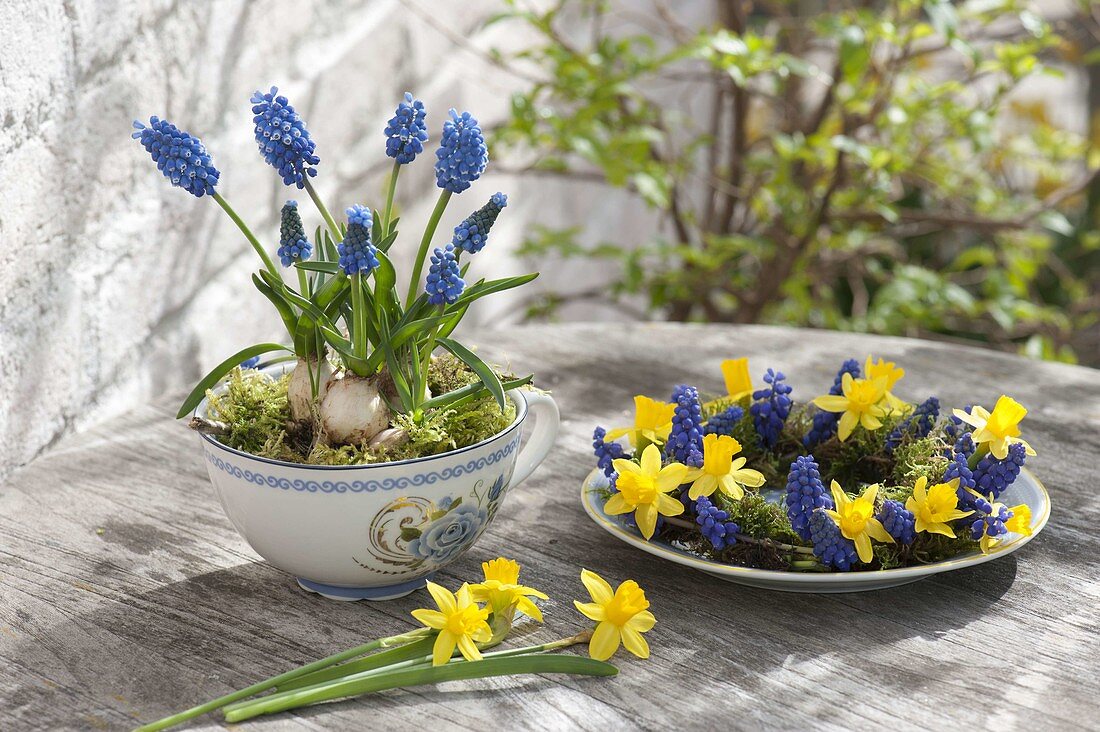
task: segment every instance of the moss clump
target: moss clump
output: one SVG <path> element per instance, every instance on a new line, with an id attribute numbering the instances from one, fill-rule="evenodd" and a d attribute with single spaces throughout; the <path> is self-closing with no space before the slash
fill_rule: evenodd
<path id="1" fill-rule="evenodd" d="M 509 401 L 503 411 L 489 394 L 456 409 L 428 410 L 418 421 L 407 415 L 399 414 L 394 417 L 394 426 L 404 428 L 410 437 L 405 444 L 394 448 L 371 448 L 366 445 L 328 446 L 287 432 L 290 418 L 287 396 L 289 375 L 273 379 L 257 371 L 236 369 L 227 377 L 225 390 L 217 394 L 209 392 L 208 419 L 226 423 L 229 431 L 218 439 L 228 446 L 262 457 L 309 465 L 354 465 L 396 461 L 439 454 L 478 443 L 501 432 L 514 421 L 517 408 Z M 449 355 L 432 359 L 429 374 L 429 388 L 434 396 L 477 382 L 478 377 L 460 361 Z"/>
<path id="2" fill-rule="evenodd" d="M 720 508 L 728 512 L 730 521 L 737 523 L 742 534 L 758 538 L 767 538 L 784 543 L 800 545 L 805 544 L 792 528 L 784 506 L 770 502 L 759 493 L 747 490 L 742 500 L 734 501 L 717 491 L 712 497 Z"/>

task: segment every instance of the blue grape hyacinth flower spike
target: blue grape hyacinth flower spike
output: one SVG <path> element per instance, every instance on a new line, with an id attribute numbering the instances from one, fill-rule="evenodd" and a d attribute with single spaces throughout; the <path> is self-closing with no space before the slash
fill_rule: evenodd
<path id="1" fill-rule="evenodd" d="M 150 156 L 164 176 L 175 186 L 182 188 L 196 197 L 213 196 L 221 174 L 214 165 L 205 147 L 198 138 L 178 128 L 166 120 L 151 115 L 148 125 L 134 120 L 132 138 L 137 139 Z"/>
<path id="2" fill-rule="evenodd" d="M 437 186 L 452 193 L 460 193 L 468 189 L 472 182 L 476 181 L 484 171 L 488 162 L 488 154 L 483 135 L 477 120 L 468 112 L 459 113 L 452 108 L 449 113 L 451 117 L 444 124 L 440 146 L 436 152 L 437 160 L 435 166 Z"/>
<path id="3" fill-rule="evenodd" d="M 402 165 L 411 163 L 424 149 L 424 143 L 428 141 L 428 135 L 426 127 L 426 112 L 423 102 L 414 98 L 411 93 L 406 92 L 403 100 L 395 110 L 395 114 L 389 121 L 384 131 L 386 138 L 386 154 Z"/>
<path id="4" fill-rule="evenodd" d="M 307 176 L 311 177 L 317 174 L 315 167 L 321 161 L 315 152 L 316 145 L 300 116 L 285 96 L 278 95 L 278 88 L 273 85 L 268 93 L 257 91 L 251 97 L 255 137 L 261 154 L 267 163 L 277 170 L 285 185 L 293 185 L 304 189 Z"/>

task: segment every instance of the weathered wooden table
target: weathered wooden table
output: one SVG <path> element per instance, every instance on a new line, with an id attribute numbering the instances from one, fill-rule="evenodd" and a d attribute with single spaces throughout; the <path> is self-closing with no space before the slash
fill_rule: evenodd
<path id="1" fill-rule="evenodd" d="M 1100 504 L 1093 463 L 1100 453 L 1100 372 L 922 341 L 766 327 L 703 327 L 637 324 L 528 327 L 474 335 L 484 354 L 536 374 L 559 401 L 564 421 L 557 447 L 529 482 L 512 494 L 488 533 L 439 580 L 449 586 L 478 575 L 480 561 L 502 554 L 522 562 L 528 581 L 550 593 L 545 623 L 528 637 L 548 640 L 574 631 L 580 621 L 570 602 L 585 595 L 577 576 L 583 565 L 615 582 L 634 577 L 647 591 L 659 623 L 648 636 L 654 653 L 647 663 L 622 655 L 617 678 L 536 677 L 486 680 L 387 693 L 248 723 L 255 729 L 494 729 L 745 728 L 1032 729 L 1097 727 L 1096 697 L 1100 691 Z M 901 394 L 916 400 L 935 393 L 947 404 L 991 403 L 1003 390 L 1030 407 L 1025 430 L 1039 455 L 1028 463 L 1049 488 L 1054 508 L 1047 530 L 1021 552 L 977 568 L 951 572 L 896 589 L 852 595 L 796 595 L 744 588 L 650 557 L 614 539 L 587 519 L 579 503 L 579 484 L 592 465 L 590 437 L 594 424 L 619 423 L 633 393 L 664 395 L 682 381 L 717 391 L 721 358 L 750 355 L 754 377 L 770 365 L 787 373 L 799 399 L 824 393 L 841 359 L 871 354 L 897 359 L 908 371 Z M 196 437 L 172 419 L 177 400 L 171 397 L 72 438 L 13 476 L 0 490 L 0 729 L 130 728 L 361 641 L 412 626 L 408 612 L 427 600 L 424 592 L 386 603 L 335 603 L 301 591 L 292 578 L 260 561 L 233 529 L 212 495 Z M 218 727 L 213 715 L 193 727 Z"/>

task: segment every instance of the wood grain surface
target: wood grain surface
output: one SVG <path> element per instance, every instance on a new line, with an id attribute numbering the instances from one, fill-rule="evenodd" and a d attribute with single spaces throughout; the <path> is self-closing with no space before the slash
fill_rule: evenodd
<path id="1" fill-rule="evenodd" d="M 482 355 L 536 375 L 560 403 L 563 419 L 558 445 L 529 481 L 513 493 L 477 546 L 438 578 L 449 586 L 479 575 L 479 562 L 502 554 L 520 561 L 527 582 L 549 592 L 545 626 L 523 628 L 524 641 L 548 640 L 575 632 L 583 621 L 571 603 L 585 594 L 577 576 L 583 565 L 616 582 L 633 577 L 646 589 L 659 623 L 648 636 L 654 655 L 646 662 L 619 655 L 620 676 L 606 680 L 554 676 L 481 680 L 386 693 L 247 723 L 242 729 L 890 729 L 1096 729 L 1100 660 L 1099 498 L 1094 463 L 1100 453 L 1100 372 L 925 341 L 757 326 L 736 327 L 639 324 L 537 326 L 471 334 Z M 1039 455 L 1028 463 L 1050 491 L 1054 507 L 1047 530 L 1022 551 L 983 566 L 943 574 L 899 588 L 852 595 L 796 595 L 739 587 L 641 553 L 589 522 L 579 502 L 579 485 L 591 466 L 590 441 L 594 424 L 620 424 L 635 392 L 665 398 L 678 382 L 719 390 L 721 359 L 747 354 L 755 379 L 769 366 L 785 371 L 799 401 L 825 392 L 841 360 L 871 353 L 901 362 L 908 372 L 897 392 L 913 401 L 935 393 L 947 405 L 986 404 L 1005 391 L 1030 408 L 1024 431 Z M 214 498 L 195 436 L 172 418 L 178 394 L 64 441 L 0 487 L 0 729 L 127 729 L 362 641 L 412 626 L 408 611 L 429 601 L 424 591 L 386 603 L 336 603 L 302 592 L 290 577 L 263 562 L 235 532 Z M 211 715 L 190 728 L 216 729 L 220 718 Z"/>

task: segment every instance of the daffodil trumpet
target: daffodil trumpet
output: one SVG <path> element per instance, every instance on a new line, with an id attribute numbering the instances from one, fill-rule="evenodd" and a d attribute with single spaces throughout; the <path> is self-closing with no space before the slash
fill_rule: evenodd
<path id="1" fill-rule="evenodd" d="M 946 560 L 968 551 L 990 551 L 1008 533 L 1026 536 L 1032 529 L 1029 505 L 1006 506 L 995 501 L 1020 475 L 1026 458 L 1036 453 L 1022 437 L 1020 423 L 1028 411 L 1009 396 L 1001 396 L 991 411 L 979 406 L 942 415 L 938 397 L 908 403 L 901 395 L 905 370 L 890 360 L 870 357 L 844 360 L 827 393 L 797 404 L 784 374 L 768 368 L 761 388 L 753 390 L 746 358 L 733 358 L 722 361 L 720 387 L 712 391 L 684 383 L 674 387 L 668 402 L 640 394 L 634 398 L 634 424 L 609 430 L 596 426 L 592 444 L 598 471 L 588 480 L 589 495 L 601 499 L 603 513 L 621 528 L 716 562 L 772 570 L 805 571 L 883 570 Z"/>

